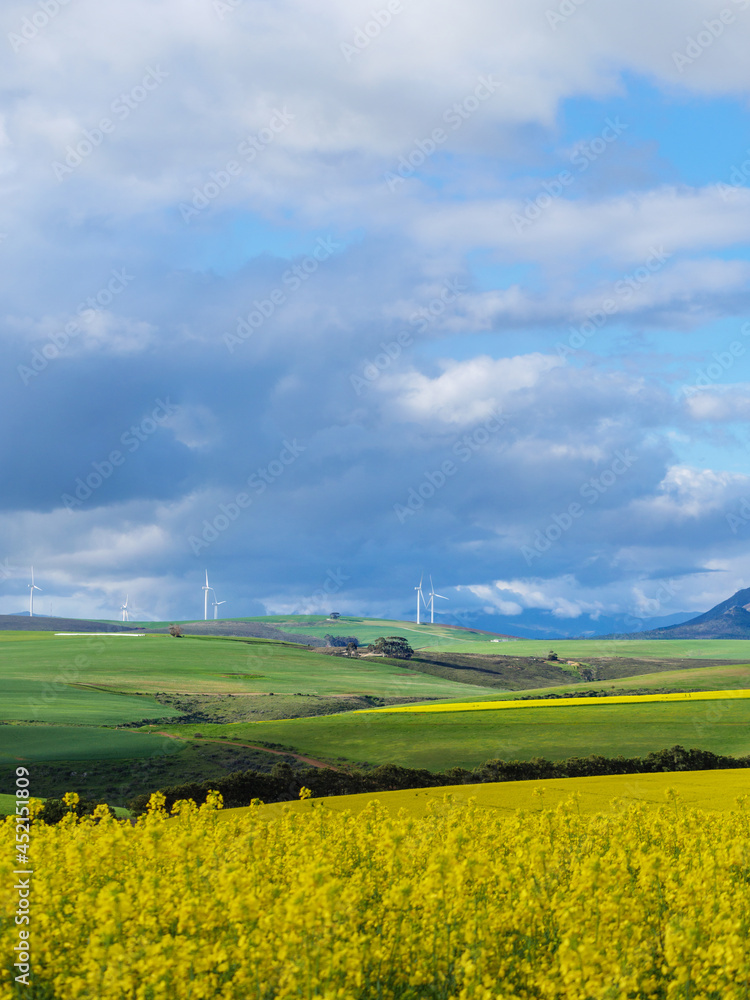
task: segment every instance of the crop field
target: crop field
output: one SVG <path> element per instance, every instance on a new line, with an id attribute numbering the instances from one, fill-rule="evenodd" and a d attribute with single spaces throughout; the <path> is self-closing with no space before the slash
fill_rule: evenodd
<path id="1" fill-rule="evenodd" d="M 310 615 L 293 616 L 260 616 L 236 621 L 261 622 L 281 628 L 287 632 L 297 632 L 322 638 L 328 633 L 336 635 L 355 635 L 361 643 L 369 643 L 383 635 L 403 635 L 415 649 L 432 649 L 457 652 L 498 653 L 526 656 L 543 657 L 552 647 L 563 660 L 611 656 L 668 658 L 750 660 L 750 640 L 707 640 L 579 639 L 549 640 L 514 639 L 493 643 L 494 633 L 455 627 L 441 623 L 416 625 L 414 621 L 395 621 L 346 617 L 333 621 Z M 170 623 L 136 623 L 147 628 L 164 626 Z"/>
<path id="2" fill-rule="evenodd" d="M 176 741 L 132 730 L 116 730 L 82 726 L 61 726 L 40 725 L 28 726 L 12 724 L 0 726 L 0 759 L 5 765 L 30 761 L 52 761 L 56 760 L 77 761 L 126 758 L 147 758 L 175 752 L 180 748 Z"/>
<path id="3" fill-rule="evenodd" d="M 553 695 L 571 695 L 583 691 L 604 693 L 615 692 L 624 694 L 630 691 L 644 692 L 664 690 L 669 691 L 714 691 L 750 689 L 750 664 L 743 663 L 732 665 L 715 665 L 664 670 L 651 673 L 640 673 L 614 679 L 519 689 L 508 691 L 474 688 L 473 700 L 513 700 L 537 696 L 546 697 Z"/>
<path id="4" fill-rule="evenodd" d="M 373 801 L 355 814 L 319 803 L 273 813 L 261 806 L 221 815 L 218 795 L 198 809 L 185 802 L 176 804 L 170 820 L 154 795 L 149 813 L 132 826 L 105 816 L 32 828 L 33 892 L 46 905 L 36 911 L 33 929 L 34 994 L 65 999 L 119 1000 L 126 996 L 244 1000 L 248 997 L 355 997 L 359 1000 L 413 1000 L 417 997 L 520 1000 L 625 997 L 724 1000 L 745 1000 L 750 973 L 750 881 L 737 875 L 750 870 L 749 812 L 738 803 L 725 807 L 735 789 L 725 789 L 719 809 L 691 809 L 670 789 L 651 788 L 664 804 L 636 802 L 625 784 L 619 807 L 592 813 L 571 798 L 556 808 L 546 808 L 547 782 L 519 810 L 433 797 L 424 808 L 415 795 L 401 815 Z M 27 861 L 14 855 L 14 822 L 0 826 L 0 896 L 11 906 L 14 866 Z M 0 934 L 7 969 L 19 942 L 18 927 L 6 920 Z M 6 986 L 3 999 L 18 995 Z M 711 772 L 718 788 L 722 773 Z"/>
<path id="5" fill-rule="evenodd" d="M 118 693 L 171 692 L 318 694 L 324 695 L 369 694 L 378 696 L 433 697 L 467 696 L 473 689 L 469 686 L 434 678 L 409 669 L 381 659 L 357 660 L 324 656 L 288 644 L 262 640 L 239 641 L 224 639 L 175 639 L 169 636 L 151 635 L 136 639 L 116 637 L 60 637 L 10 642 L 2 648 L 1 683 L 11 680 L 86 684 Z"/>
<path id="6" fill-rule="evenodd" d="M 81 685 L 3 676 L 0 706 L 0 720 L 39 721 L 58 723 L 115 725 L 147 718 L 156 718 L 179 715 L 176 710 L 160 705 L 154 698 L 141 695 L 128 695 Z"/>
<path id="7" fill-rule="evenodd" d="M 476 767 L 488 759 L 545 757 L 556 760 L 593 754 L 640 756 L 675 744 L 694 746 L 720 753 L 748 753 L 747 709 L 709 705 L 595 705 L 565 705 L 565 717 L 559 717 L 557 702 L 525 708 L 522 718 L 509 719 L 503 709 L 463 712 L 354 714 L 358 710 L 400 699 L 426 700 L 432 706 L 504 701 L 526 695 L 524 677 L 554 679 L 566 671 L 543 662 L 550 644 L 521 642 L 485 645 L 486 637 L 439 626 L 422 626 L 437 642 L 450 633 L 463 636 L 450 679 L 425 673 L 431 663 L 330 657 L 284 642 L 149 635 L 136 639 L 113 636 L 56 636 L 52 633 L 0 632 L 0 722 L 40 724 L 0 726 L 0 749 L 6 760 L 21 758 L 45 764 L 44 789 L 52 796 L 67 790 L 121 797 L 112 803 L 123 806 L 129 796 L 181 781 L 178 763 L 182 741 L 155 736 L 157 731 L 173 726 L 174 735 L 229 736 L 236 741 L 279 748 L 333 763 L 399 764 L 436 771 L 455 766 Z M 750 664 L 722 665 L 722 657 L 745 655 L 743 642 L 596 642 L 576 644 L 595 663 L 595 653 L 622 659 L 625 672 L 653 666 L 657 671 L 585 684 L 586 690 L 723 690 L 750 688 Z M 461 671 L 489 677 L 490 661 L 465 655 L 471 648 L 492 659 L 522 689 L 513 691 L 460 683 Z M 183 780 L 200 780 L 223 772 L 220 752 L 188 767 Z M 235 752 L 257 757 L 241 766 L 267 771 L 278 758 L 250 747 Z M 360 620 L 346 619 L 320 624 L 320 630 L 353 635 Z M 406 633 L 399 623 L 366 621 L 372 635 Z M 310 631 L 311 620 L 276 617 L 259 620 Z M 151 732 L 103 728 L 158 719 Z M 571 673 L 571 683 L 538 692 L 580 692 L 583 683 Z M 130 782 L 124 779 L 128 760 L 141 761 Z M 76 789 L 65 789 L 59 784 L 76 771 Z M 681 666 L 680 654 L 706 667 Z M 566 643 L 553 644 L 562 660 L 566 655 Z M 182 716 L 190 725 L 170 723 Z M 164 767 L 143 763 L 164 760 Z M 520 653 L 537 656 L 524 662 Z"/>
<path id="8" fill-rule="evenodd" d="M 750 698 L 750 690 L 729 690 L 721 691 L 654 693 L 642 695 L 603 695 L 594 699 L 585 697 L 554 700 L 536 699 L 521 700 L 517 699 L 507 699 L 499 701 L 446 702 L 360 709 L 357 714 L 386 713 L 399 713 L 428 714 L 473 711 L 504 710 L 515 711 L 533 709 L 541 706 L 563 709 L 579 706 L 596 706 L 620 704 L 640 705 L 657 703 L 727 701 L 741 700 Z"/>
<path id="9" fill-rule="evenodd" d="M 205 736 L 221 734 L 237 739 L 271 742 L 323 760 L 341 756 L 353 762 L 376 764 L 397 763 L 405 766 L 436 771 L 456 766 L 472 768 L 494 758 L 527 760 L 538 756 L 557 761 L 576 756 L 642 756 L 677 744 L 729 755 L 750 754 L 750 700 L 601 704 L 597 698 L 584 705 L 537 706 L 519 711 L 498 710 L 427 713 L 359 712 L 316 718 L 209 726 L 174 726 L 176 732 L 187 733 L 201 732 Z"/>
<path id="10" fill-rule="evenodd" d="M 402 810 L 409 816 L 426 816 L 439 802 L 443 808 L 465 808 L 471 804 L 480 809 L 509 813 L 520 809 L 538 812 L 542 809 L 552 809 L 575 800 L 576 811 L 588 814 L 622 809 L 626 805 L 636 802 L 659 808 L 667 802 L 667 792 L 674 791 L 681 806 L 716 811 L 736 810 L 738 798 L 750 795 L 750 769 L 700 771 L 603 776 L 449 786 L 336 796 L 285 803 L 271 803 L 263 807 L 263 816 L 281 816 L 287 811 L 298 813 L 312 810 L 321 804 L 327 809 L 358 814 L 375 799 L 394 817 Z M 223 812 L 224 817 L 246 810 L 233 809 Z"/>

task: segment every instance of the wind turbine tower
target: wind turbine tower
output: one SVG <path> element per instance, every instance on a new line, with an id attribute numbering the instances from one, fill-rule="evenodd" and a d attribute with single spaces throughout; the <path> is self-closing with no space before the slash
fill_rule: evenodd
<path id="1" fill-rule="evenodd" d="M 422 590 L 423 574 L 421 575 L 419 586 L 414 588 L 417 593 L 416 620 L 416 624 L 421 624 L 420 615 L 420 601 L 426 608 L 427 606 Z"/>
<path id="2" fill-rule="evenodd" d="M 225 601 L 217 602 L 215 592 L 213 592 L 214 594 L 213 606 L 214 610 L 214 620 L 217 620 L 218 616 L 218 607 L 222 604 L 227 602 Z"/>
<path id="3" fill-rule="evenodd" d="M 126 595 L 126 600 L 124 604 L 120 609 L 122 613 L 122 621 L 125 622 L 129 621 L 128 604 L 129 595 Z"/>
<path id="4" fill-rule="evenodd" d="M 41 592 L 42 589 L 35 585 L 34 580 L 34 571 L 32 565 L 31 570 L 31 583 L 28 585 L 30 590 L 30 596 L 29 613 L 30 617 L 33 617 L 33 610 L 34 590 L 38 590 Z"/>
<path id="5" fill-rule="evenodd" d="M 208 597 L 209 591 L 213 591 L 212 590 L 209 585 L 208 580 L 207 568 L 205 574 L 205 584 L 202 588 L 204 592 L 204 620 L 208 621 Z"/>
<path id="6" fill-rule="evenodd" d="M 431 623 L 434 623 L 434 600 L 436 597 L 443 599 L 448 600 L 448 598 L 438 594 L 434 591 L 434 586 L 430 575 L 430 592 L 429 599 L 430 619 Z"/>

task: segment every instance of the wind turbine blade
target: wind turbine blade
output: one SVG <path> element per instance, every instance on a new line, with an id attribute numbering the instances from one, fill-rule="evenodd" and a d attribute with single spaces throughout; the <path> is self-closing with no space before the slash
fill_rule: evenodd
<path id="1" fill-rule="evenodd" d="M 448 598 L 443 595 L 442 595 L 435 593 L 434 596 L 439 598 L 448 600 Z"/>

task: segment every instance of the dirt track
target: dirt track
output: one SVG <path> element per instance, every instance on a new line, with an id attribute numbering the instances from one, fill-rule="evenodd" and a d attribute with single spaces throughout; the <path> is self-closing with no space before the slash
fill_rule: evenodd
<path id="1" fill-rule="evenodd" d="M 288 751 L 275 750 L 256 745 L 241 743 L 234 741 L 211 739 L 204 739 L 201 741 L 207 743 L 211 742 L 225 746 L 236 746 L 256 750 L 275 755 L 291 757 L 301 762 L 306 763 L 314 767 L 325 769 L 329 769 L 337 772 L 340 770 L 327 763 L 304 756 Z M 182 740 L 185 742 L 192 742 L 189 738 L 159 730 L 155 735 L 162 735 L 169 738 Z"/>

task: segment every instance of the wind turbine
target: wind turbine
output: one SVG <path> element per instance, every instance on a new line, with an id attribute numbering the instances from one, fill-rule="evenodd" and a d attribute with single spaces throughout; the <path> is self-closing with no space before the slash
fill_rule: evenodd
<path id="1" fill-rule="evenodd" d="M 434 586 L 430 575 L 430 601 L 429 599 L 430 617 L 431 623 L 434 623 L 434 601 L 435 597 L 443 599 L 448 600 L 448 598 L 438 594 L 434 591 Z"/>
<path id="2" fill-rule="evenodd" d="M 414 588 L 417 593 L 417 601 L 416 620 L 416 624 L 420 624 L 420 599 L 426 608 L 427 607 L 427 603 L 424 598 L 422 590 L 423 574 L 422 574 L 418 588 Z"/>
<path id="3" fill-rule="evenodd" d="M 128 606 L 128 599 L 129 595 L 126 595 L 126 600 L 124 604 L 120 609 L 122 613 L 122 621 L 124 622 L 129 621 Z"/>
<path id="4" fill-rule="evenodd" d="M 214 610 L 214 620 L 217 620 L 218 616 L 218 607 L 222 604 L 227 602 L 225 601 L 217 602 L 215 592 L 212 587 L 212 589 L 214 596 L 213 606 Z"/>
<path id="5" fill-rule="evenodd" d="M 33 609 L 33 598 L 34 590 L 38 590 L 41 592 L 42 588 L 40 588 L 34 584 L 34 571 L 32 565 L 31 570 L 31 584 L 28 585 L 30 590 L 30 595 L 29 614 L 31 618 L 34 614 Z"/>
<path id="6" fill-rule="evenodd" d="M 205 584 L 202 588 L 204 592 L 204 620 L 208 620 L 208 597 L 209 591 L 214 591 L 210 587 L 208 583 L 208 579 L 207 568 L 205 574 Z M 214 598 L 215 600 L 215 593 Z"/>

